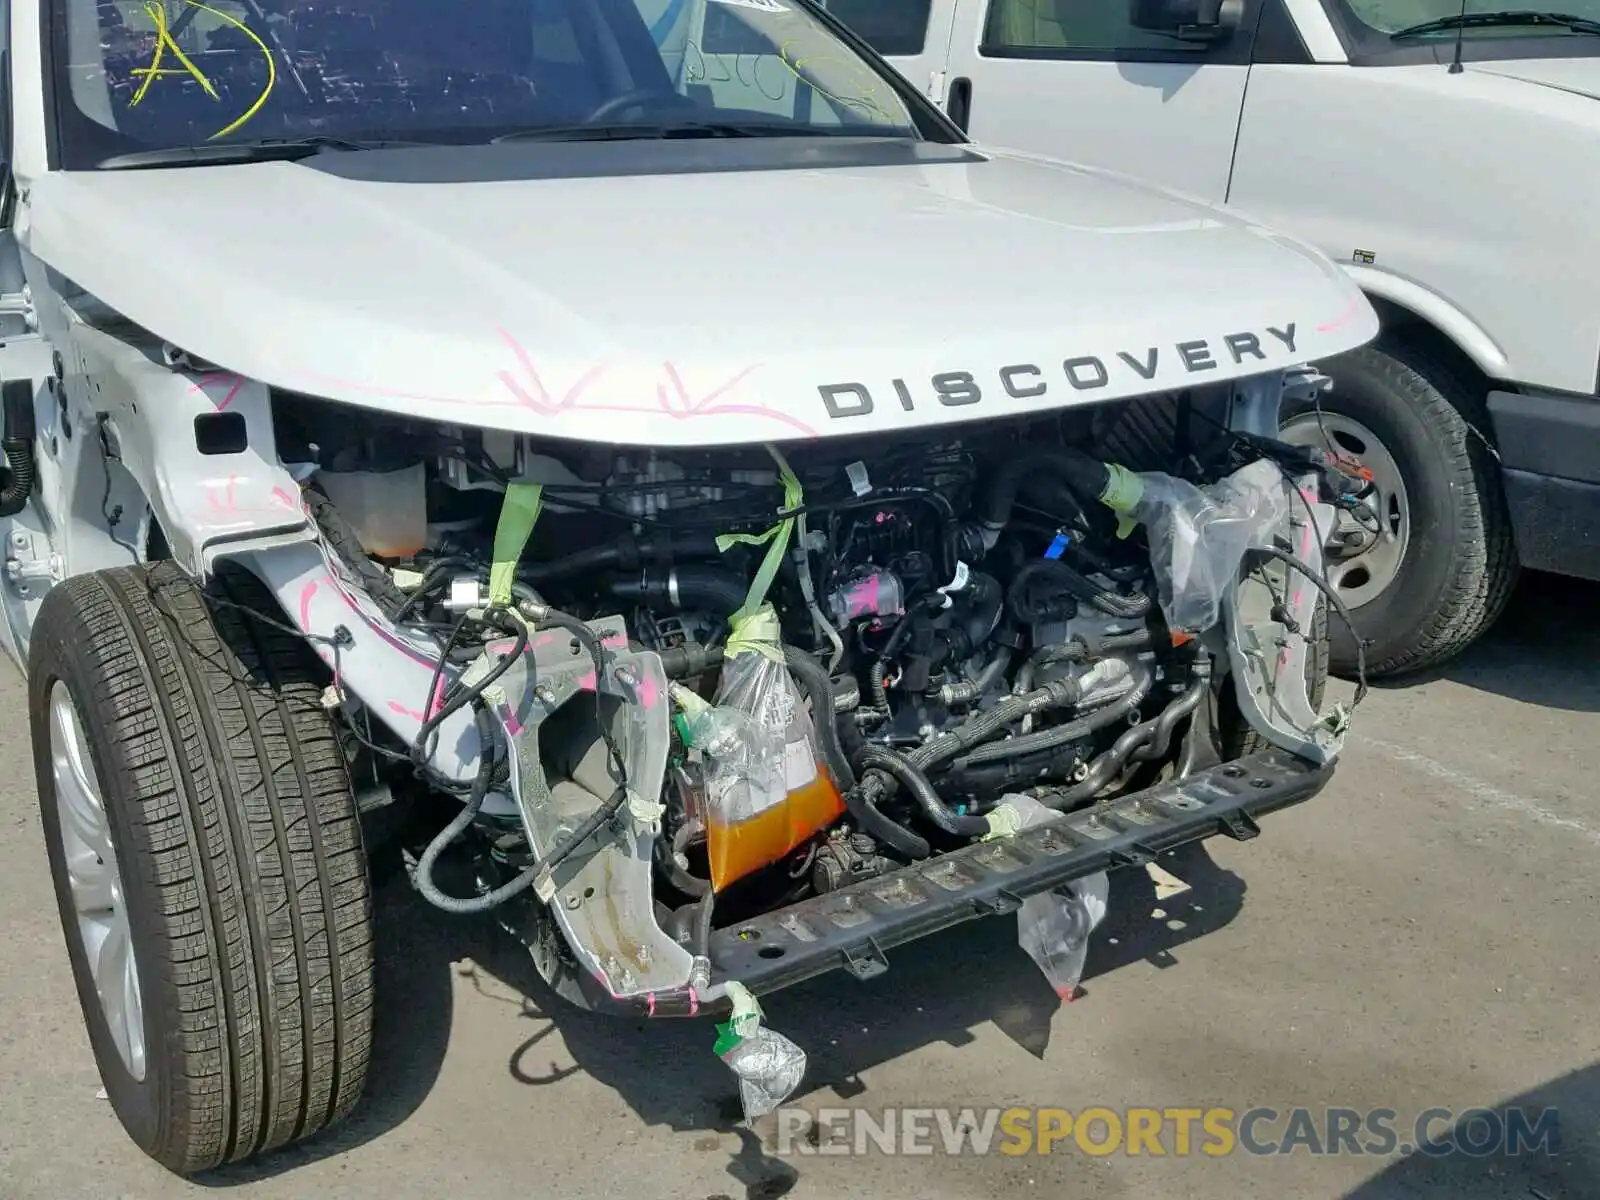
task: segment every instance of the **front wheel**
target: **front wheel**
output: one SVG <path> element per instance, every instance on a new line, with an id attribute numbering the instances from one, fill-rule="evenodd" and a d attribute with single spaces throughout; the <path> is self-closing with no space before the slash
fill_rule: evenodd
<path id="1" fill-rule="evenodd" d="M 1502 612 L 1516 579 L 1517 567 L 1509 521 L 1493 456 L 1480 435 L 1487 421 L 1483 398 L 1439 363 L 1403 343 L 1382 340 L 1320 365 L 1334 384 L 1318 405 L 1301 401 L 1286 407 L 1281 431 L 1285 441 L 1327 449 L 1359 459 L 1372 475 L 1372 486 L 1359 511 L 1342 515 L 1329 548 L 1329 579 L 1351 611 L 1357 632 L 1369 642 L 1366 659 L 1369 676 L 1396 675 L 1433 666 L 1457 654 L 1484 632 Z M 1331 633 L 1333 671 L 1346 677 L 1356 670 L 1356 646 L 1352 632 L 1335 621 Z"/>
<path id="2" fill-rule="evenodd" d="M 312 1134 L 346 1115 L 362 1091 L 371 1046 L 373 965 L 369 886 L 355 803 L 341 745 L 320 700 L 319 666 L 302 643 L 247 613 L 275 611 L 266 589 L 244 571 L 224 567 L 208 593 L 170 562 L 71 578 L 51 590 L 41 607 L 30 645 L 29 708 L 41 814 L 57 899 L 88 1034 L 110 1104 L 129 1135 L 149 1156 L 182 1175 L 241 1160 Z"/>

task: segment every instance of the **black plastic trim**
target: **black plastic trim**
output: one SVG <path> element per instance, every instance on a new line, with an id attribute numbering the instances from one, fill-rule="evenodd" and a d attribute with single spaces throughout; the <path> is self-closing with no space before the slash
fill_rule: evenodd
<path id="1" fill-rule="evenodd" d="M 1254 64 L 1307 66 L 1312 64 L 1312 59 L 1303 39 L 1288 10 L 1284 0 L 1263 0 L 1261 12 L 1257 26 L 1252 58 Z"/>
<path id="2" fill-rule="evenodd" d="M 1497 390 L 1489 392 L 1488 405 L 1503 468 L 1586 483 L 1600 484 L 1600 396 L 1565 394 L 1532 390 L 1520 392 Z"/>
<path id="3" fill-rule="evenodd" d="M 1523 470 L 1509 469 L 1503 471 L 1503 486 L 1509 509 L 1519 561 L 1527 568 L 1587 580 L 1600 581 L 1600 484 L 1557 478 Z"/>
<path id="4" fill-rule="evenodd" d="M 1148 789 L 998 841 L 978 843 L 714 932 L 710 948 L 715 980 L 735 979 L 755 993 L 769 993 L 840 968 L 866 979 L 888 970 L 891 949 L 973 919 L 1015 911 L 1023 899 L 1107 869 L 1141 865 L 1167 849 L 1223 834 L 1244 841 L 1259 833 L 1256 818 L 1310 799 L 1326 787 L 1335 767 L 1317 765 L 1279 750 L 1270 750 Z M 711 1015 L 726 1011 L 726 1002 L 702 1004 L 687 992 L 619 1002 L 595 997 L 593 1006 L 653 1017 Z"/>

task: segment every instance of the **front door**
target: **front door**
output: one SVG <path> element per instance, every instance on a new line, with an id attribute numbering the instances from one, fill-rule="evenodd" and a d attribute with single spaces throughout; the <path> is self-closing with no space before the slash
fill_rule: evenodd
<path id="1" fill-rule="evenodd" d="M 1129 18 L 1133 0 L 959 0 L 944 85 L 969 133 L 978 141 L 1119 171 L 1217 204 L 1225 201 L 1261 0 L 1246 0 L 1241 24 L 1222 40 L 1195 44 L 1134 26 Z M 910 0 L 891 0 L 886 7 L 899 8 Z"/>

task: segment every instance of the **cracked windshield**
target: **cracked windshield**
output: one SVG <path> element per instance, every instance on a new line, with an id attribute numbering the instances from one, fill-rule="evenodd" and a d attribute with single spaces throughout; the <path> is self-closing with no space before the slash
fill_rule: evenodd
<path id="1" fill-rule="evenodd" d="M 96 154 L 224 141 L 314 137 L 471 143 L 577 125 L 670 127 L 680 130 L 735 127 L 741 133 L 838 133 L 916 136 L 912 118 L 893 86 L 811 14 L 786 0 L 490 0 L 442 7 L 428 0 L 214 0 L 66 0 L 55 36 L 72 100 L 66 135 L 68 165 L 92 166 Z"/>

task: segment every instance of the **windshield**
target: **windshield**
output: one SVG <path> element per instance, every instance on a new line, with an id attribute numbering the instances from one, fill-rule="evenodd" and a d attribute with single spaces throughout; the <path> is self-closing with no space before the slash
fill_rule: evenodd
<path id="1" fill-rule="evenodd" d="M 59 164 L 69 169 L 91 167 L 108 157 L 147 149 L 287 138 L 475 143 L 592 123 L 597 137 L 618 124 L 701 129 L 736 126 L 742 136 L 787 133 L 922 137 L 928 116 L 909 107 L 907 87 L 840 38 L 800 0 L 455 0 L 447 5 L 421 0 L 53 0 L 52 33 Z"/>
<path id="2" fill-rule="evenodd" d="M 1339 0 L 1343 8 L 1370 31 L 1386 35 L 1434 20 L 1452 20 L 1462 13 L 1461 0 Z M 1477 27 L 1470 22 L 1462 28 L 1462 39 L 1501 39 L 1521 37 L 1563 37 L 1582 43 L 1586 35 L 1546 24 L 1515 25 L 1509 22 Z M 1600 22 L 1600 0 L 1561 0 L 1549 9 Z M 1526 7 L 1501 0 L 1470 0 L 1466 7 L 1466 14 L 1502 13 Z M 1457 35 L 1453 24 L 1449 29 L 1421 35 L 1420 38 L 1441 38 L 1452 42 Z"/>

